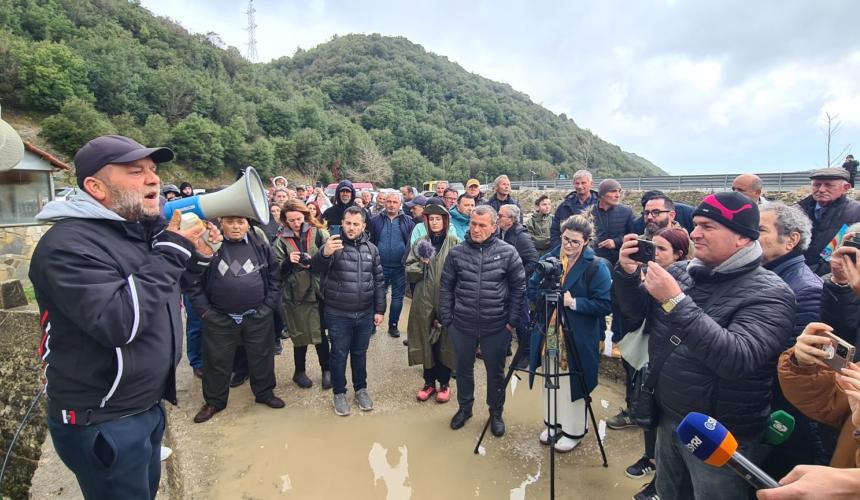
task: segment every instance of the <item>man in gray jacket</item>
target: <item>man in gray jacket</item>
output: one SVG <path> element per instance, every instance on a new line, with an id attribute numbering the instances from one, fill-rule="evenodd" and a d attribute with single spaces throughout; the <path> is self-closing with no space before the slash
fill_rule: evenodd
<path id="1" fill-rule="evenodd" d="M 515 248 L 497 237 L 497 212 L 487 204 L 473 209 L 470 218 L 470 228 L 465 241 L 451 250 L 445 262 L 440 283 L 440 320 L 452 339 L 457 355 L 457 395 L 459 407 L 450 424 L 453 429 L 460 429 L 471 416 L 474 399 L 474 361 L 476 348 L 480 346 L 487 372 L 487 398 L 491 419 L 491 431 L 496 436 L 504 435 L 505 429 L 502 414 L 504 402 L 504 364 L 511 336 L 521 321 L 523 299 L 526 278 L 522 262 Z"/>

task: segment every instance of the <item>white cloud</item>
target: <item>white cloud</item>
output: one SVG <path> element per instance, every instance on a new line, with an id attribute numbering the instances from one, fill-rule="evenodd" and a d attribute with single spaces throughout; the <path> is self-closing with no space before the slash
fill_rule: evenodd
<path id="1" fill-rule="evenodd" d="M 725 0 L 709 2 L 659 1 L 629 2 L 614 0 L 587 5 L 573 2 L 451 1 L 418 2 L 321 0 L 285 2 L 256 0 L 258 53 L 261 61 L 292 54 L 297 47 L 308 49 L 338 34 L 375 32 L 406 37 L 482 76 L 507 83 L 555 112 L 566 114 L 580 125 L 676 174 L 757 169 L 761 171 L 806 169 L 817 163 L 824 145 L 819 129 L 822 112 L 838 113 L 844 125 L 836 141 L 847 145 L 860 131 L 860 44 L 849 20 L 860 17 L 860 2 L 833 0 L 798 2 Z M 216 31 L 230 45 L 246 50 L 245 0 L 143 0 L 143 4 L 158 14 L 170 16 L 194 32 Z"/>

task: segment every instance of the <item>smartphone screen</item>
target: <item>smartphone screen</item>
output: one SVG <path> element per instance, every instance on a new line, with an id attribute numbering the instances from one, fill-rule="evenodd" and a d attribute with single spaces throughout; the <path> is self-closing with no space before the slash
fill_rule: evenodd
<path id="1" fill-rule="evenodd" d="M 331 236 L 340 235 L 341 233 L 341 225 L 332 225 L 330 228 L 330 234 Z"/>

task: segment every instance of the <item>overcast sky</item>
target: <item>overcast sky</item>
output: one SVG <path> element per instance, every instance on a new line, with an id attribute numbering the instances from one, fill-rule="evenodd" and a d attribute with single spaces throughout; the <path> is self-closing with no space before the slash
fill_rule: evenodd
<path id="1" fill-rule="evenodd" d="M 842 127 L 833 138 L 832 155 L 837 156 L 847 147 L 860 153 L 860 38 L 860 2 L 851 0 L 779 1 L 608 0 L 590 2 L 574 1 L 432 0 L 292 1 L 255 0 L 259 61 L 266 61 L 323 43 L 336 34 L 363 33 L 403 36 L 479 75 L 506 83 L 556 113 L 563 113 L 607 140 L 648 159 L 672 174 L 797 171 L 826 164 L 825 138 L 821 128 L 825 110 L 837 115 Z M 175 19 L 192 32 L 215 32 L 245 53 L 247 46 L 246 0 L 141 0 L 153 13 Z"/>

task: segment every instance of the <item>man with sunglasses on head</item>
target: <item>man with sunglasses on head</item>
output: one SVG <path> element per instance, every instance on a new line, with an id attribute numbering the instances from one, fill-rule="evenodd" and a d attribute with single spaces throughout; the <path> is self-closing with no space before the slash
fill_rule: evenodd
<path id="1" fill-rule="evenodd" d="M 847 194 L 850 189 L 849 178 L 849 173 L 841 168 L 824 168 L 813 171 L 810 176 L 812 188 L 812 194 L 798 203 L 813 223 L 811 242 L 805 253 L 806 264 L 818 275 L 822 276 L 830 272 L 829 255 L 823 255 L 823 251 L 844 225 L 850 225 L 856 222 L 860 222 L 860 203 L 847 198 Z"/>

